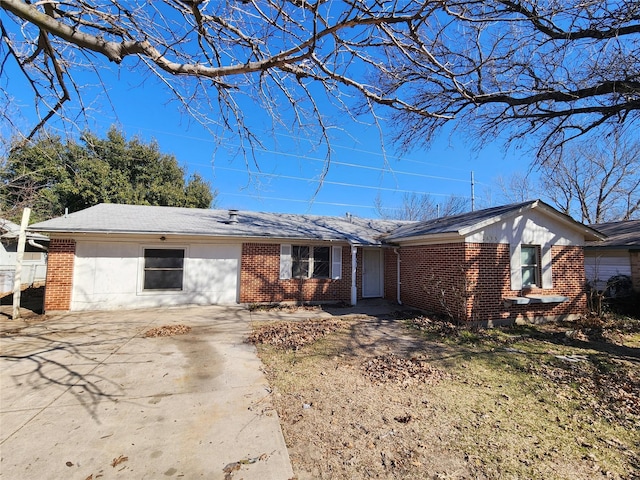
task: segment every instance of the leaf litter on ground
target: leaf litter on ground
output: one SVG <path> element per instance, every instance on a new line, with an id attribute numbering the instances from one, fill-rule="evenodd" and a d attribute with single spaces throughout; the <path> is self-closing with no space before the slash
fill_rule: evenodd
<path id="1" fill-rule="evenodd" d="M 144 338 L 160 337 L 164 337 L 185 334 L 191 331 L 191 327 L 181 324 L 175 325 L 167 325 L 150 329 L 144 333 Z"/>
<path id="2" fill-rule="evenodd" d="M 280 349 L 293 350 L 297 350 L 306 345 L 311 344 L 324 337 L 348 325 L 345 321 L 332 319 L 310 319 L 301 321 L 287 321 L 267 324 L 256 327 L 246 341 L 255 344 L 266 344 Z"/>
<path id="3" fill-rule="evenodd" d="M 364 375 L 375 384 L 390 383 L 394 383 L 405 387 L 410 385 L 421 384 L 434 384 L 441 380 L 450 376 L 432 366 L 425 360 L 417 357 L 407 358 L 403 358 L 393 353 L 383 354 L 370 359 L 365 360 L 361 365 L 361 369 Z"/>

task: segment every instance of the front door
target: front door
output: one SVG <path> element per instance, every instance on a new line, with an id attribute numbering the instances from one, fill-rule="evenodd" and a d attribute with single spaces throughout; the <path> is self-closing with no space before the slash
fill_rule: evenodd
<path id="1" fill-rule="evenodd" d="M 363 249 L 363 269 L 362 286 L 363 290 L 362 294 L 364 298 L 383 297 L 383 282 L 382 253 L 382 249 Z"/>

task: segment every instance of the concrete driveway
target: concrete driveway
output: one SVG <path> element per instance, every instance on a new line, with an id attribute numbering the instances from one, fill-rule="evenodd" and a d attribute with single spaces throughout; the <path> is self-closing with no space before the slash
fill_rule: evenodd
<path id="1" fill-rule="evenodd" d="M 293 473 L 276 412 L 272 406 L 269 388 L 253 346 L 242 342 L 249 329 L 250 313 L 243 308 L 210 306 L 121 312 L 82 313 L 52 316 L 46 321 L 15 322 L 0 318 L 0 479 L 157 479 L 161 478 L 252 479 L 290 479 Z M 153 327 L 185 323 L 193 329 L 187 334 L 167 337 L 145 338 L 142 333 Z"/>

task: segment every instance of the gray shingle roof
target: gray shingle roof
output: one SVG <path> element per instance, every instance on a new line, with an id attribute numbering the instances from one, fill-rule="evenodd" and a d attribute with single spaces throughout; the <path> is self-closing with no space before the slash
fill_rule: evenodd
<path id="1" fill-rule="evenodd" d="M 594 240 L 598 238 L 597 232 L 593 231 L 587 227 L 575 221 L 570 217 L 559 212 L 540 200 L 528 201 L 484 209 L 475 211 L 402 226 L 385 237 L 384 241 L 392 242 L 410 238 L 452 234 L 462 236 L 485 225 L 497 222 L 505 218 L 511 217 L 530 209 L 539 207 L 576 228 L 583 231 Z"/>
<path id="2" fill-rule="evenodd" d="M 345 241 L 357 245 L 380 245 L 384 242 L 397 242 L 405 239 L 443 234 L 454 234 L 463 236 L 473 230 L 538 206 L 571 226 L 584 232 L 589 240 L 599 239 L 598 233 L 538 200 L 485 209 L 423 222 L 415 222 L 319 216 L 238 211 L 237 222 L 230 222 L 229 211 L 172 207 L 102 204 L 64 216 L 31 225 L 29 230 L 50 233 L 111 233 L 134 234 L 186 235 L 237 238 L 266 238 L 300 240 L 322 240 Z"/>
<path id="3" fill-rule="evenodd" d="M 640 219 L 633 220 L 595 224 L 590 225 L 590 227 L 606 235 L 607 239 L 592 246 L 597 247 L 640 247 Z"/>
<path id="4" fill-rule="evenodd" d="M 524 208 L 530 207 L 534 201 L 525 202 L 495 207 L 426 221 L 404 226 L 399 228 L 384 239 L 388 241 L 401 240 L 407 238 L 449 233 L 458 234 L 462 234 L 463 230 L 471 228 L 480 223 L 512 213 Z"/>
<path id="5" fill-rule="evenodd" d="M 31 225 L 29 230 L 42 232 L 77 233 L 108 233 L 182 235 L 211 236 L 218 237 L 264 238 L 347 241 L 359 245 L 379 245 L 381 236 L 407 222 L 362 219 L 356 217 L 348 218 L 305 215 L 282 214 L 238 211 L 238 223 L 229 223 L 229 210 L 216 210 L 168 207 L 109 204 L 100 204 L 93 207 L 49 220 Z"/>

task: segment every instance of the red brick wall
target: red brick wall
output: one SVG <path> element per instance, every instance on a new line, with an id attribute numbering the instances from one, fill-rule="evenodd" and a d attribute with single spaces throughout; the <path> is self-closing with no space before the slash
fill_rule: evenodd
<path id="1" fill-rule="evenodd" d="M 464 244 L 441 244 L 435 245 L 403 247 L 399 249 L 401 256 L 401 300 L 403 304 L 419 308 L 427 311 L 445 315 L 449 312 L 456 316 L 464 311 L 464 301 L 462 296 L 464 259 Z M 385 291 L 389 299 L 396 296 L 390 291 L 395 288 L 395 284 L 385 286 Z M 390 279 L 396 276 L 387 269 L 385 279 Z M 391 262 L 391 256 L 387 253 L 387 267 Z M 392 270 L 395 272 L 395 262 Z"/>
<path id="2" fill-rule="evenodd" d="M 350 247 L 342 246 L 342 276 L 341 280 L 323 279 L 280 279 L 280 244 L 273 244 L 245 243 L 242 247 L 240 290 L 240 303 L 312 302 L 341 301 L 349 302 L 351 295 L 351 258 Z"/>
<path id="3" fill-rule="evenodd" d="M 472 294 L 469 299 L 468 310 L 468 318 L 473 321 L 498 320 L 521 318 L 552 317 L 573 314 L 584 314 L 586 310 L 586 297 L 584 267 L 584 256 L 582 247 L 568 246 L 552 246 L 552 273 L 553 289 L 532 288 L 532 294 L 556 295 L 570 297 L 567 302 L 556 304 L 533 304 L 504 306 L 503 301 L 504 297 L 519 296 L 521 291 L 511 291 L 510 278 L 510 249 L 508 244 L 467 244 L 467 262 L 469 285 L 473 285 Z"/>
<path id="4" fill-rule="evenodd" d="M 76 244 L 74 240 L 68 239 L 52 239 L 50 243 L 48 254 L 48 260 L 44 305 L 45 311 L 62 310 L 70 310 L 73 285 L 73 274 Z"/>
<path id="5" fill-rule="evenodd" d="M 384 258 L 384 298 L 387 300 L 396 302 L 398 301 L 397 294 L 397 256 L 393 249 L 387 248 L 383 250 Z M 403 301 L 401 297 L 399 301 Z"/>
<path id="6" fill-rule="evenodd" d="M 636 292 L 640 292 L 640 251 L 631 251 L 630 253 L 631 275 L 632 279 L 633 287 Z"/>
<path id="7" fill-rule="evenodd" d="M 503 298 L 508 295 L 517 296 L 520 292 L 510 292 L 511 277 L 510 270 L 510 244 L 494 244 L 484 243 L 482 244 L 465 244 L 465 266 L 467 273 L 467 289 L 469 294 L 467 306 L 467 319 L 471 321 L 478 321 L 482 322 L 491 319 L 505 319 L 510 316 L 510 312 L 505 310 L 503 304 Z"/>
<path id="8" fill-rule="evenodd" d="M 532 293 L 568 296 L 570 300 L 560 304 L 504 305 L 504 297 L 517 296 L 521 293 L 510 289 L 510 249 L 508 244 L 459 244 L 406 247 L 399 249 L 402 255 L 401 272 L 402 290 L 401 295 L 403 303 L 439 314 L 451 315 L 460 320 L 484 322 L 520 318 L 548 317 L 570 314 L 582 314 L 586 312 L 586 302 L 583 247 L 552 247 L 552 261 L 553 289 L 534 289 Z M 386 298 L 396 297 L 391 290 L 395 286 L 385 285 Z M 393 277 L 388 270 L 384 280 L 392 281 Z M 387 266 L 392 262 L 387 255 Z"/>

